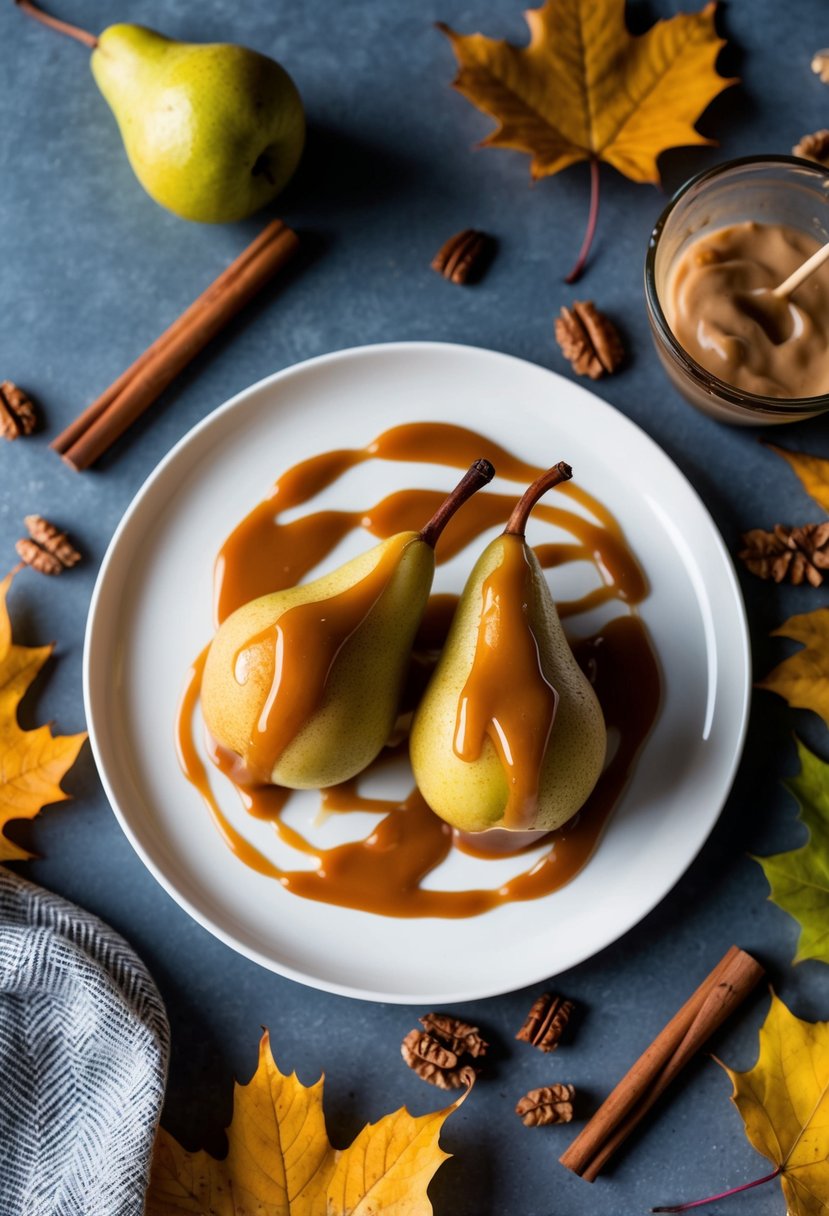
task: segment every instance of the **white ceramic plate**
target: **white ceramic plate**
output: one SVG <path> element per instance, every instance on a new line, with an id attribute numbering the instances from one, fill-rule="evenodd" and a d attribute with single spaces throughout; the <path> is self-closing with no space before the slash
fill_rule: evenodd
<path id="1" fill-rule="evenodd" d="M 268 968 L 317 987 L 361 998 L 432 1005 L 491 995 L 540 981 L 584 960 L 618 938 L 658 903 L 689 865 L 713 826 L 733 781 L 745 734 L 750 676 L 744 608 L 730 561 L 709 514 L 680 471 L 640 429 L 585 389 L 533 364 L 480 349 L 432 343 L 401 343 L 348 350 L 309 361 L 260 382 L 215 411 L 178 444 L 142 487 L 118 528 L 102 566 L 91 608 L 85 648 L 85 696 L 90 737 L 103 783 L 124 831 L 157 880 L 193 917 L 227 944 Z M 573 883 L 540 901 L 507 905 L 477 918 L 456 921 L 391 919 L 303 900 L 244 866 L 224 846 L 197 794 L 179 771 L 172 742 L 175 712 L 186 668 L 211 635 L 211 582 L 214 554 L 231 527 L 264 496 L 276 476 L 292 464 L 327 448 L 361 446 L 396 423 L 434 419 L 470 426 L 536 464 L 570 461 L 579 483 L 602 499 L 621 522 L 652 586 L 642 611 L 661 663 L 666 691 L 657 723 L 596 855 Z M 449 488 L 448 469 L 373 461 L 355 469 L 317 500 L 323 505 L 355 509 L 409 483 Z M 484 861 L 453 854 L 429 880 L 434 887 L 495 886 L 527 861 Z M 279 855 L 270 827 L 244 815 L 232 790 L 218 777 L 214 783 L 225 812 L 264 852 Z M 596 572 L 583 563 L 555 572 L 559 599 L 584 590 Z M 364 832 L 371 816 L 337 816 L 320 829 L 327 844 Z M 439 568 L 436 590 L 460 590 L 470 562 L 467 555 Z M 302 794 L 289 814 L 310 820 L 319 798 Z M 366 543 L 359 535 L 339 546 L 326 565 L 336 564 Z M 594 618 L 572 622 L 579 632 L 593 631 Z"/>

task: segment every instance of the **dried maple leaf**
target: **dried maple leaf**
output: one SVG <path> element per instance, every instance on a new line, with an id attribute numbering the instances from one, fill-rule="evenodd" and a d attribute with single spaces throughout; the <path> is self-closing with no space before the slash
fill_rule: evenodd
<path id="1" fill-rule="evenodd" d="M 829 461 L 806 453 L 787 450 L 772 444 L 766 444 L 770 449 L 788 462 L 800 480 L 808 494 L 816 500 L 825 511 L 829 512 Z"/>
<path id="2" fill-rule="evenodd" d="M 531 35 L 529 45 L 522 48 L 478 34 L 460 35 L 442 23 L 439 27 L 451 41 L 460 68 L 454 86 L 482 111 L 497 120 L 498 126 L 483 142 L 485 146 L 511 148 L 530 154 L 532 179 L 554 174 L 574 163 L 586 160 L 591 163 L 591 208 L 584 244 L 567 282 L 576 281 L 586 261 L 598 211 L 598 164 L 603 160 L 634 181 L 659 183 L 657 156 L 674 146 L 712 143 L 696 131 L 694 124 L 719 91 L 737 82 L 718 76 L 714 64 L 724 43 L 715 32 L 715 3 L 709 3 L 699 12 L 659 21 L 641 36 L 630 36 L 624 21 L 625 0 L 547 0 L 540 8 L 525 12 Z"/>
<path id="3" fill-rule="evenodd" d="M 86 737 L 85 733 L 69 736 L 53 736 L 50 727 L 46 725 L 25 732 L 17 721 L 18 706 L 32 682 L 52 652 L 53 646 L 27 647 L 14 644 L 6 601 L 13 575 L 8 575 L 0 584 L 0 861 L 24 859 L 31 855 L 5 837 L 4 828 L 9 821 L 22 818 L 32 818 L 46 805 L 62 801 L 70 797 L 61 789 L 60 782 L 75 761 Z"/>
<path id="4" fill-rule="evenodd" d="M 829 1209 L 829 1144 L 826 1137 L 829 1120 L 829 1022 L 808 1023 L 797 1018 L 776 995 L 772 993 L 772 1004 L 760 1033 L 759 1056 L 755 1067 L 743 1073 L 732 1071 L 723 1065 L 733 1084 L 732 1098 L 743 1119 L 749 1143 L 776 1166 L 790 1216 L 817 1216 Z"/>
<path id="5" fill-rule="evenodd" d="M 798 775 L 785 785 L 797 801 L 800 811 L 799 818 L 808 831 L 806 844 L 787 852 L 756 859 L 762 866 L 770 886 L 770 899 L 799 922 L 801 930 L 794 962 L 815 959 L 829 963 L 829 766 L 797 740 L 801 768 Z"/>
<path id="6" fill-rule="evenodd" d="M 448 1156 L 437 1144 L 442 1124 L 467 1095 L 440 1111 L 414 1118 L 403 1108 L 364 1128 L 347 1150 L 335 1151 L 328 1142 L 322 1106 L 323 1078 L 311 1087 L 303 1086 L 295 1075 L 281 1075 L 272 1057 L 267 1030 L 261 1038 L 258 1069 L 248 1085 L 236 1085 L 234 1115 L 227 1133 L 228 1155 L 219 1162 L 204 1152 L 188 1153 L 163 1128 L 158 1131 L 145 1216 L 337 1216 L 427 1216 L 433 1210 L 425 1192 L 433 1174 Z"/>
<path id="7" fill-rule="evenodd" d="M 759 687 L 780 695 L 794 708 L 805 708 L 817 713 L 829 727 L 829 607 L 792 617 L 771 634 L 790 638 L 803 644 L 803 649 L 785 659 L 758 683 Z"/>
<path id="8" fill-rule="evenodd" d="M 650 1209 L 655 1213 L 685 1212 L 780 1179 L 788 1216 L 820 1216 L 829 1210 L 829 1147 L 826 1136 L 829 1125 L 829 1023 L 807 1023 L 796 1018 L 773 992 L 771 1005 L 760 1034 L 759 1055 L 755 1067 L 740 1074 L 718 1061 L 733 1082 L 732 1099 L 744 1122 L 746 1134 L 753 1147 L 776 1165 L 772 1172 L 704 1199 Z"/>

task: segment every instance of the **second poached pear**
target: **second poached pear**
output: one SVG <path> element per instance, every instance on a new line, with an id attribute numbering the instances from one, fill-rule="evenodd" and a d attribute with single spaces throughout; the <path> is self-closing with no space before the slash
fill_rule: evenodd
<path id="1" fill-rule="evenodd" d="M 603 715 L 593 689 L 575 659 L 565 635 L 543 569 L 523 537 L 523 526 L 518 534 L 507 532 L 493 540 L 480 556 L 464 588 L 442 654 L 416 714 L 410 738 L 410 755 L 417 785 L 431 808 L 454 828 L 473 833 L 495 828 L 546 832 L 560 827 L 583 806 L 603 769 L 607 741 Z M 487 721 L 488 707 L 474 704 L 472 675 L 488 654 L 490 669 L 483 691 L 506 711 Z M 479 740 L 462 743 L 476 719 L 488 727 Z M 499 593 L 495 590 L 500 572 L 508 572 Z M 520 806 L 508 813 L 520 789 Z M 514 631 L 525 631 L 517 648 Z M 522 762 L 536 771 L 522 771 Z"/>

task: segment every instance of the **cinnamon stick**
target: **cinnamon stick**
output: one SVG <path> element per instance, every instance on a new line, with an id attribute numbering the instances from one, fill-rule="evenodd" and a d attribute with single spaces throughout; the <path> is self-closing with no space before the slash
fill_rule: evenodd
<path id="1" fill-rule="evenodd" d="M 627 1138 L 678 1074 L 722 1023 L 742 1002 L 764 974 L 763 968 L 749 954 L 732 946 L 724 957 L 621 1080 L 593 1117 L 560 1158 L 561 1163 L 588 1181 L 593 1181 L 610 1158 Z"/>
<path id="2" fill-rule="evenodd" d="M 229 321 L 293 256 L 299 244 L 296 234 L 279 220 L 274 220 L 257 237 L 151 346 L 88 407 L 51 445 L 71 467 L 81 471 L 93 464 L 154 401 L 180 372 Z"/>

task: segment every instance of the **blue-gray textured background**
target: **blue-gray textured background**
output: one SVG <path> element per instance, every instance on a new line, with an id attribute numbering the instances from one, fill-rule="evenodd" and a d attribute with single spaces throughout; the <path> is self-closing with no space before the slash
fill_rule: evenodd
<path id="1" fill-rule="evenodd" d="M 311 131 L 305 165 L 277 209 L 309 238 L 309 262 L 220 337 L 96 472 L 74 475 L 48 448 L 48 440 L 111 381 L 249 240 L 263 220 L 221 228 L 194 226 L 165 213 L 141 191 L 128 166 L 116 127 L 89 74 L 85 49 L 37 27 L 5 0 L 0 7 L 0 283 L 0 376 L 23 384 L 42 401 L 47 430 L 34 439 L 0 446 L 0 568 L 11 567 L 24 513 L 39 512 L 67 527 L 86 551 L 85 565 L 56 582 L 29 573 L 16 581 L 11 604 L 18 641 L 58 640 L 57 659 L 27 705 L 26 720 L 54 719 L 63 732 L 82 729 L 81 662 L 84 621 L 99 561 L 132 494 L 175 441 L 214 407 L 258 378 L 301 359 L 354 344 L 429 337 L 500 349 L 568 373 L 552 339 L 552 317 L 575 293 L 561 283 L 582 235 L 588 191 L 584 164 L 530 188 L 526 156 L 473 148 L 491 124 L 450 88 L 455 60 L 433 21 L 523 41 L 520 0 L 121 0 L 60 0 L 60 13 L 97 31 L 117 20 L 136 20 L 180 39 L 237 41 L 277 57 L 294 76 L 306 103 Z M 766 901 L 766 880 L 749 856 L 800 842 L 793 804 L 779 783 L 794 767 L 792 728 L 829 756 L 829 739 L 814 717 L 792 715 L 777 698 L 758 692 L 741 773 L 719 825 L 697 861 L 663 904 L 620 942 L 555 982 L 582 1009 L 571 1041 L 549 1060 L 512 1040 L 534 993 L 521 992 L 459 1008 L 499 1044 L 493 1067 L 443 1135 L 455 1159 L 442 1168 L 430 1192 L 439 1215 L 618 1216 L 720 1189 L 763 1173 L 765 1164 L 746 1143 L 725 1076 L 708 1058 L 699 1061 L 611 1171 L 592 1187 L 565 1172 L 555 1160 L 573 1133 L 563 1128 L 525 1130 L 511 1112 L 518 1095 L 551 1077 L 574 1081 L 589 1112 L 733 940 L 762 957 L 782 995 L 803 1017 L 829 1017 L 829 969 L 814 962 L 792 969 L 795 923 Z M 143 868 L 108 810 L 88 750 L 67 782 L 76 799 L 13 832 L 43 858 L 21 868 L 37 881 L 99 913 L 135 945 L 158 980 L 173 1023 L 173 1054 L 164 1122 L 186 1145 L 220 1152 L 231 1109 L 231 1080 L 253 1072 L 261 1025 L 270 1026 L 279 1062 L 309 1082 L 326 1070 L 326 1113 L 337 1145 L 402 1101 L 418 1112 L 435 1107 L 440 1096 L 404 1069 L 397 1046 L 419 1010 L 359 1003 L 302 988 L 240 958 L 188 919 Z M 700 491 L 734 552 L 741 529 L 822 518 L 785 466 L 759 445 L 757 432 L 729 430 L 696 414 L 666 385 L 650 346 L 640 284 L 648 231 L 669 193 L 692 173 L 729 156 L 789 150 L 802 134 L 829 124 L 829 90 L 808 69 L 812 53 L 829 41 L 826 0 L 730 0 L 719 14 L 730 44 L 722 68 L 744 80 L 709 107 L 700 128 L 721 146 L 672 152 L 661 158 L 666 195 L 604 169 L 600 230 L 589 275 L 577 289 L 619 320 L 632 356 L 625 371 L 595 389 L 659 440 Z M 825 602 L 825 593 L 764 585 L 742 572 L 758 674 L 787 650 L 767 634 L 788 615 Z M 464 291 L 442 282 L 427 266 L 444 237 L 467 225 L 497 233 L 501 252 L 482 286 Z M 714 1045 L 736 1067 L 751 1065 L 767 1000 L 760 993 Z M 779 1191 L 768 1187 L 729 1201 L 733 1214 L 783 1212 Z M 775 436 L 827 456 L 827 423 L 821 419 Z M 680 9 L 672 0 L 630 2 L 633 28 Z"/>

